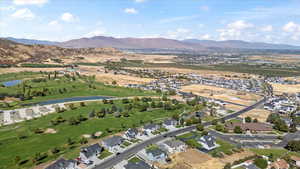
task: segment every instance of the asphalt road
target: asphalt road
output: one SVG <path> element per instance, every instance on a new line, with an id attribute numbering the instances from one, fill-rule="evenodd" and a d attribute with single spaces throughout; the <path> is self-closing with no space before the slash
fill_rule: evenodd
<path id="1" fill-rule="evenodd" d="M 140 151 L 146 147 L 151 144 L 157 143 L 157 142 L 161 141 L 167 137 L 173 137 L 180 134 L 191 131 L 196 129 L 196 126 L 190 126 L 185 128 L 184 128 L 174 131 L 160 135 L 150 139 L 138 144 L 135 146 L 128 149 L 117 155 L 115 155 L 98 165 L 93 168 L 98 169 L 104 169 L 111 168 L 123 160 L 126 159 Z M 228 120 L 236 117 L 255 108 L 266 101 L 266 97 L 258 102 L 235 113 L 229 115 L 222 118 L 219 119 L 221 120 Z M 211 125 L 211 122 L 206 122 L 202 125 L 207 126 Z"/>

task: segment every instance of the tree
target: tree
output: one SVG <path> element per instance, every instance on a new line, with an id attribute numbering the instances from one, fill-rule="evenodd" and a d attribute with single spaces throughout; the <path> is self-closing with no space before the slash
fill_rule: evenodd
<path id="1" fill-rule="evenodd" d="M 85 102 L 80 102 L 80 106 L 82 107 L 86 106 Z"/>
<path id="2" fill-rule="evenodd" d="M 20 156 L 16 156 L 15 159 L 15 163 L 18 164 L 19 163 L 21 159 Z"/>
<path id="3" fill-rule="evenodd" d="M 258 157 L 260 158 L 256 158 L 254 161 L 254 164 L 258 167 L 262 169 L 266 169 L 268 165 L 267 159 L 266 161 L 264 158 Z"/>
<path id="4" fill-rule="evenodd" d="M 72 140 L 72 138 L 68 138 L 67 141 L 68 146 L 69 145 L 73 145 L 75 142 L 76 141 Z"/>
<path id="5" fill-rule="evenodd" d="M 243 131 L 241 127 L 239 126 L 235 126 L 234 131 L 234 133 L 240 134 L 244 132 Z"/>
<path id="6" fill-rule="evenodd" d="M 231 164 L 230 163 L 226 163 L 226 166 L 225 164 L 224 169 L 231 169 Z"/>
<path id="7" fill-rule="evenodd" d="M 297 129 L 295 124 L 293 122 L 290 126 L 289 131 L 293 133 L 297 132 Z"/>
<path id="8" fill-rule="evenodd" d="M 217 125 L 218 124 L 218 120 L 216 119 L 215 118 L 212 122 L 212 125 Z"/>
<path id="9" fill-rule="evenodd" d="M 203 131 L 204 130 L 204 126 L 202 124 L 198 124 L 196 127 L 198 131 Z"/>
<path id="10" fill-rule="evenodd" d="M 80 139 L 80 144 L 83 144 L 81 145 L 88 143 L 88 142 L 87 138 L 83 137 Z"/>
<path id="11" fill-rule="evenodd" d="M 95 110 L 93 109 L 89 114 L 89 118 L 91 118 L 95 117 Z"/>
<path id="12" fill-rule="evenodd" d="M 253 121 L 253 123 L 258 123 L 258 119 L 255 118 Z"/>
<path id="13" fill-rule="evenodd" d="M 296 151 L 294 152 L 300 151 L 300 140 L 291 140 L 293 141 L 289 141 L 285 148 L 291 151 Z"/>
<path id="14" fill-rule="evenodd" d="M 117 83 L 114 79 L 114 81 L 112 81 L 112 85 L 117 85 Z"/>
<path id="15" fill-rule="evenodd" d="M 217 131 L 223 132 L 225 128 L 224 129 L 224 125 L 220 124 L 217 124 L 215 128 Z"/>
<path id="16" fill-rule="evenodd" d="M 288 132 L 289 128 L 288 127 L 284 121 L 285 120 L 279 119 L 275 121 L 274 124 L 274 129 L 284 132 Z"/>
<path id="17" fill-rule="evenodd" d="M 252 118 L 248 116 L 245 118 L 245 122 L 247 123 L 251 123 L 252 122 Z"/>

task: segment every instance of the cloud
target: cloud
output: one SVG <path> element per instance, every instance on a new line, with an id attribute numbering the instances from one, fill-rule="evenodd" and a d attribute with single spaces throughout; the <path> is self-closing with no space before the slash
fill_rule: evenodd
<path id="1" fill-rule="evenodd" d="M 56 30 L 62 30 L 62 25 L 56 20 L 52 20 L 54 21 L 50 21 L 48 24 L 48 26 L 50 26 L 53 31 L 53 29 Z"/>
<path id="2" fill-rule="evenodd" d="M 299 40 L 300 38 L 300 24 L 298 24 L 294 22 L 291 21 L 289 22 L 283 26 L 282 30 L 288 33 L 291 39 L 294 40 Z"/>
<path id="3" fill-rule="evenodd" d="M 212 39 L 211 35 L 207 34 L 205 34 L 199 37 L 202 39 L 207 40 Z"/>
<path id="4" fill-rule="evenodd" d="M 124 11 L 125 13 L 132 14 L 136 14 L 139 12 L 134 8 L 125 8 Z"/>
<path id="5" fill-rule="evenodd" d="M 88 37 L 87 38 L 91 37 L 104 35 L 106 33 L 106 29 L 102 28 L 101 29 L 97 29 L 90 32 L 84 35 L 84 37 Z"/>
<path id="6" fill-rule="evenodd" d="M 166 38 L 175 39 L 186 39 L 188 38 L 191 31 L 189 29 L 183 28 L 177 28 L 176 30 L 170 31 L 172 30 L 167 31 L 165 38 L 166 36 Z"/>
<path id="7" fill-rule="evenodd" d="M 0 7 L 0 11 L 10 11 L 15 10 L 15 7 L 13 6 L 7 6 L 5 7 Z"/>
<path id="8" fill-rule="evenodd" d="M 183 16 L 168 18 L 163 19 L 158 22 L 162 23 L 169 23 L 182 21 L 191 20 L 201 17 L 198 15 L 194 15 L 192 16 Z"/>
<path id="9" fill-rule="evenodd" d="M 42 5 L 48 2 L 48 0 L 13 0 L 13 3 L 16 5 Z"/>
<path id="10" fill-rule="evenodd" d="M 204 5 L 200 7 L 200 10 L 205 11 L 209 11 L 210 10 L 209 6 Z"/>
<path id="11" fill-rule="evenodd" d="M 147 0 L 133 0 L 137 3 L 142 3 L 146 1 Z"/>
<path id="12" fill-rule="evenodd" d="M 235 40 L 243 38 L 241 36 L 245 29 L 246 30 L 250 28 L 252 28 L 255 26 L 251 23 L 249 23 L 243 20 L 239 20 L 228 24 L 227 24 L 226 28 L 222 29 L 218 29 L 217 32 L 219 32 L 219 39 L 222 40 L 235 39 Z M 247 36 L 250 36 L 249 32 Z"/>
<path id="13" fill-rule="evenodd" d="M 64 13 L 61 15 L 61 20 L 65 21 L 66 22 L 72 22 L 76 21 L 76 17 L 70 13 L 68 12 Z"/>
<path id="14" fill-rule="evenodd" d="M 240 20 L 233 22 L 228 24 L 227 26 L 229 27 L 227 28 L 239 30 L 250 28 L 253 27 L 253 24 L 245 22 L 244 20 Z"/>
<path id="15" fill-rule="evenodd" d="M 24 9 L 20 9 L 15 12 L 11 15 L 13 18 L 20 19 L 30 20 L 34 18 L 35 18 L 35 14 L 31 12 L 32 11 L 27 8 L 22 8 Z"/>
<path id="16" fill-rule="evenodd" d="M 261 31 L 265 32 L 269 32 L 273 31 L 273 26 L 271 25 L 267 25 L 263 27 L 262 26 Z"/>

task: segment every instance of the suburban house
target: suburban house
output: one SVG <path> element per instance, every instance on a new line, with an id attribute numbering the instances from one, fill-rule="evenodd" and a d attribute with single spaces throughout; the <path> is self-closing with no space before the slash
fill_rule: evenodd
<path id="1" fill-rule="evenodd" d="M 291 158 L 292 162 L 295 167 L 300 167 L 300 157 L 295 156 L 291 156 Z"/>
<path id="2" fill-rule="evenodd" d="M 125 132 L 124 136 L 125 138 L 131 140 L 131 139 L 135 139 L 136 137 L 139 133 L 138 129 L 134 128 L 130 128 Z"/>
<path id="3" fill-rule="evenodd" d="M 82 162 L 86 164 L 90 164 L 91 163 L 100 155 L 103 150 L 103 146 L 102 148 L 98 143 L 96 144 L 94 144 L 90 146 L 81 148 L 80 155 L 79 157 Z"/>
<path id="4" fill-rule="evenodd" d="M 212 150 L 218 147 L 219 146 L 216 142 L 216 141 L 215 137 L 214 137 L 210 135 L 204 135 L 206 136 L 199 137 L 197 138 L 197 142 L 202 145 L 202 148 L 208 151 Z"/>
<path id="5" fill-rule="evenodd" d="M 255 123 L 250 123 L 234 122 L 230 122 L 225 124 L 226 129 L 230 132 L 234 132 L 235 127 L 239 126 L 244 132 L 249 131 L 249 132 L 258 133 L 271 132 L 273 130 L 272 125 L 264 123 L 259 123 L 261 122 Z"/>
<path id="6" fill-rule="evenodd" d="M 102 141 L 102 145 L 111 152 L 117 153 L 115 152 L 118 152 L 121 148 L 120 146 L 123 142 L 124 140 L 125 139 L 119 136 L 114 136 L 109 138 L 108 138 Z"/>
<path id="7" fill-rule="evenodd" d="M 178 152 L 183 152 L 187 149 L 187 145 L 183 142 L 178 140 L 168 140 L 164 142 L 160 145 L 160 147 L 163 151 L 164 150 L 170 154 Z"/>
<path id="8" fill-rule="evenodd" d="M 146 150 L 146 153 L 149 160 L 153 162 L 156 161 L 165 161 L 167 157 L 167 154 L 165 152 L 158 148 L 154 148 L 156 149 L 150 149 Z"/>
<path id="9" fill-rule="evenodd" d="M 77 167 L 77 162 L 74 160 L 66 160 L 62 158 L 56 161 L 52 164 L 47 167 L 46 169 L 76 169 Z"/>
<path id="10" fill-rule="evenodd" d="M 143 161 L 138 161 L 140 162 L 129 162 L 125 165 L 124 166 L 125 169 L 152 169 L 152 167 L 150 165 Z"/>
<path id="11" fill-rule="evenodd" d="M 176 127 L 178 123 L 179 122 L 173 119 L 168 119 L 163 122 L 163 127 L 168 128 L 166 129 L 171 129 Z"/>
<path id="12" fill-rule="evenodd" d="M 289 165 L 284 159 L 280 159 L 270 164 L 270 166 L 268 166 L 268 169 L 274 168 L 275 169 L 289 169 Z"/>
<path id="13" fill-rule="evenodd" d="M 149 125 L 145 125 L 143 129 L 145 134 L 145 135 L 149 135 L 153 132 L 159 129 L 161 127 L 157 124 L 147 124 Z"/>

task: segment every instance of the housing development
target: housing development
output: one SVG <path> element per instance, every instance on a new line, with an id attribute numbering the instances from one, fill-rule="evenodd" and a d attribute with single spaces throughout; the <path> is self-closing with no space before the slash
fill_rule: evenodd
<path id="1" fill-rule="evenodd" d="M 296 169 L 300 168 L 300 29 L 299 11 L 300 2 L 292 0 L 267 2 L 259 0 L 213 0 L 209 1 L 177 0 L 123 0 L 101 1 L 70 0 L 66 1 L 52 0 L 2 0 L 0 4 L 0 169 Z"/>

